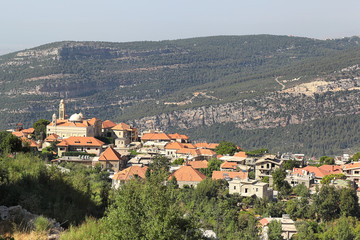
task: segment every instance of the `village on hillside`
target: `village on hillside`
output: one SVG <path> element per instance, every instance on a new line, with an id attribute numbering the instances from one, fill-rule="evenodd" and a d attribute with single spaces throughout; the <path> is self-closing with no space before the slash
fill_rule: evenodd
<path id="1" fill-rule="evenodd" d="M 194 188 L 202 181 L 208 177 L 214 180 L 223 179 L 227 181 L 229 194 L 237 194 L 248 197 L 255 196 L 260 199 L 277 199 L 280 193 L 273 188 L 274 181 L 273 174 L 277 169 L 286 169 L 285 181 L 292 187 L 302 184 L 309 188 L 310 193 L 315 193 L 319 187 L 326 183 L 338 188 L 351 187 L 360 199 L 360 189 L 358 185 L 360 177 L 360 162 L 351 162 L 349 154 L 333 159 L 325 157 L 318 161 L 305 158 L 304 154 L 285 153 L 281 154 L 271 154 L 264 150 L 249 152 L 244 151 L 241 147 L 224 141 L 219 143 L 193 142 L 189 137 L 180 133 L 167 133 L 152 129 L 141 132 L 136 128 L 125 123 L 115 123 L 109 120 L 102 121 L 96 118 L 87 118 L 81 113 L 75 113 L 67 118 L 65 103 L 62 99 L 59 105 L 59 114 L 53 114 L 51 121 L 46 126 L 46 134 L 42 140 L 35 140 L 34 136 L 35 128 L 23 129 L 22 125 L 18 124 L 15 130 L 11 130 L 13 135 L 21 139 L 22 143 L 34 151 L 48 152 L 52 163 L 60 166 L 64 163 L 81 164 L 94 167 L 98 166 L 109 171 L 113 189 L 119 188 L 128 181 L 134 178 L 145 178 L 151 164 L 159 158 L 169 159 L 169 180 L 176 178 L 179 188 Z M 274 219 L 282 222 L 282 234 L 285 239 L 290 239 L 297 231 L 293 221 L 287 214 L 280 218 L 264 218 L 259 221 L 264 227 Z"/>

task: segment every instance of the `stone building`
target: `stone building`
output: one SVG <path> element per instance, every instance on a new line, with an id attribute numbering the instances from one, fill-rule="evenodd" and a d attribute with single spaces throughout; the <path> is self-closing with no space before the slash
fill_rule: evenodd
<path id="1" fill-rule="evenodd" d="M 65 104 L 62 99 L 59 106 L 59 118 L 56 117 L 56 114 L 53 115 L 52 120 L 47 127 L 47 136 L 52 135 L 50 134 L 55 134 L 62 138 L 67 138 L 72 136 L 85 137 L 94 137 L 101 136 L 102 132 L 102 125 L 101 120 L 94 118 L 86 120 L 82 113 L 75 114 L 71 115 L 69 119 L 65 119 L 66 115 L 65 114 Z"/>

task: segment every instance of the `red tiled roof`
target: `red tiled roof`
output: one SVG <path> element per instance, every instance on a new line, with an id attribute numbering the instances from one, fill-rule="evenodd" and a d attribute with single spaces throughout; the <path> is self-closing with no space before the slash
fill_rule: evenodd
<path id="1" fill-rule="evenodd" d="M 224 179 L 226 178 L 224 177 L 230 177 L 228 178 L 235 179 L 233 178 L 237 177 L 241 179 L 245 179 L 248 178 L 248 172 L 244 172 L 242 171 L 238 172 L 220 171 L 213 171 L 212 178 L 213 180 Z"/>
<path id="2" fill-rule="evenodd" d="M 45 138 L 45 141 L 48 142 L 53 142 L 58 140 L 59 137 L 60 136 L 54 133 L 52 134 L 51 134 Z"/>
<path id="3" fill-rule="evenodd" d="M 190 154 L 192 156 L 212 156 L 216 155 L 216 153 L 209 149 L 196 149 L 182 148 L 177 151 L 177 154 Z"/>
<path id="4" fill-rule="evenodd" d="M 188 181 L 199 182 L 205 179 L 206 177 L 206 176 L 197 170 L 190 166 L 182 166 L 172 174 L 169 178 L 169 181 L 173 175 L 176 179 L 178 181 Z"/>
<path id="5" fill-rule="evenodd" d="M 344 170 L 347 170 L 356 168 L 360 168 L 360 162 L 356 162 L 348 164 L 347 163 L 344 167 Z"/>
<path id="6" fill-rule="evenodd" d="M 96 118 L 90 118 L 92 119 L 88 120 L 88 122 L 90 125 L 94 125 L 97 120 L 100 120 Z"/>
<path id="7" fill-rule="evenodd" d="M 102 127 L 103 129 L 112 128 L 116 126 L 116 123 L 113 122 L 109 120 L 104 120 L 106 121 L 102 122 Z"/>
<path id="8" fill-rule="evenodd" d="M 342 173 L 341 168 L 338 167 L 340 166 L 326 165 L 322 165 L 321 167 L 309 166 L 307 166 L 303 168 L 294 168 L 292 175 L 293 174 L 298 174 L 302 175 L 304 170 L 308 172 L 316 174 L 315 175 L 315 177 L 322 178 L 326 175 L 341 173 Z"/>
<path id="9" fill-rule="evenodd" d="M 24 133 L 20 131 L 16 131 L 12 132 L 13 135 L 17 137 L 23 137 L 24 135 Z"/>
<path id="10" fill-rule="evenodd" d="M 266 218 L 264 218 L 258 221 L 263 225 L 261 226 L 263 226 L 267 225 L 269 222 Z"/>
<path id="11" fill-rule="evenodd" d="M 36 141 L 29 139 L 26 137 L 22 137 L 20 138 L 23 143 L 28 143 L 30 147 L 37 147 L 37 145 Z"/>
<path id="12" fill-rule="evenodd" d="M 243 151 L 239 151 L 241 152 L 238 152 L 233 156 L 238 157 L 245 157 L 246 159 L 247 156 L 245 152 Z"/>
<path id="13" fill-rule="evenodd" d="M 197 149 L 198 155 L 205 155 L 212 156 L 216 155 L 216 152 L 213 151 L 209 149 Z"/>
<path id="14" fill-rule="evenodd" d="M 202 161 L 191 161 L 187 162 L 187 165 L 191 166 L 195 169 L 208 168 L 208 161 L 204 160 Z"/>
<path id="15" fill-rule="evenodd" d="M 177 133 L 173 134 L 168 134 L 169 137 L 174 140 L 178 139 L 182 139 L 187 140 L 190 138 L 186 135 L 182 135 Z"/>
<path id="16" fill-rule="evenodd" d="M 64 139 L 56 146 L 96 146 L 101 147 L 105 143 L 93 137 L 75 137 L 73 136 L 66 139 Z"/>
<path id="17" fill-rule="evenodd" d="M 221 164 L 220 167 L 220 168 L 225 169 L 232 169 L 236 170 L 237 168 L 237 163 L 235 162 L 225 162 Z"/>
<path id="18" fill-rule="evenodd" d="M 168 143 L 165 147 L 165 149 L 180 149 L 184 148 L 195 149 L 197 148 L 192 144 L 190 143 L 183 143 L 175 142 L 172 142 Z"/>
<path id="19" fill-rule="evenodd" d="M 146 133 L 140 138 L 143 140 L 165 140 L 170 141 L 171 139 L 167 134 L 163 133 Z"/>
<path id="20" fill-rule="evenodd" d="M 25 129 L 21 130 L 22 132 L 26 134 L 30 134 L 34 133 L 34 128 L 27 128 L 29 129 Z"/>
<path id="21" fill-rule="evenodd" d="M 120 123 L 115 126 L 111 128 L 114 130 L 132 130 L 131 126 L 127 124 L 123 123 Z"/>
<path id="22" fill-rule="evenodd" d="M 87 127 L 91 125 L 87 122 L 89 121 L 84 120 L 81 122 L 71 122 L 68 120 L 57 120 L 56 122 L 56 126 L 65 126 L 82 127 Z M 48 126 L 54 126 L 54 125 L 51 121 Z"/>
<path id="23" fill-rule="evenodd" d="M 213 149 L 214 149 L 220 144 L 216 143 L 209 143 L 203 142 L 205 143 L 199 143 L 193 144 L 198 148 Z"/>
<path id="24" fill-rule="evenodd" d="M 147 166 L 143 167 L 137 166 L 131 166 L 121 171 L 116 173 L 112 178 L 112 179 L 117 180 L 129 180 L 134 179 L 135 174 L 136 175 L 139 177 L 144 179 L 145 177 L 145 173 L 148 167 Z"/>
<path id="25" fill-rule="evenodd" d="M 342 170 L 343 166 L 335 165 L 323 165 L 318 168 L 320 169 L 327 172 L 338 173 L 342 173 Z"/>
<path id="26" fill-rule="evenodd" d="M 100 161 L 117 161 L 122 159 L 121 154 L 119 153 L 111 147 L 109 147 L 100 155 L 99 160 Z"/>

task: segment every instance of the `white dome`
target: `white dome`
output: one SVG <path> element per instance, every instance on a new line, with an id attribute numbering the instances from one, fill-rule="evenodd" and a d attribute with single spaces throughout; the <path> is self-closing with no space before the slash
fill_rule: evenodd
<path id="1" fill-rule="evenodd" d="M 72 115 L 71 115 L 69 119 L 70 122 L 81 122 L 82 120 L 82 116 L 81 118 L 80 114 L 76 114 L 76 113 Z"/>

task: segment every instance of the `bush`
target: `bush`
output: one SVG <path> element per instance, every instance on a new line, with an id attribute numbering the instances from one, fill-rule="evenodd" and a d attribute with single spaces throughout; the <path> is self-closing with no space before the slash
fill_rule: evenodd
<path id="1" fill-rule="evenodd" d="M 39 232 L 47 231 L 50 227 L 51 225 L 50 221 L 46 218 L 42 216 L 38 216 L 40 217 L 37 217 L 34 223 L 35 230 Z"/>

